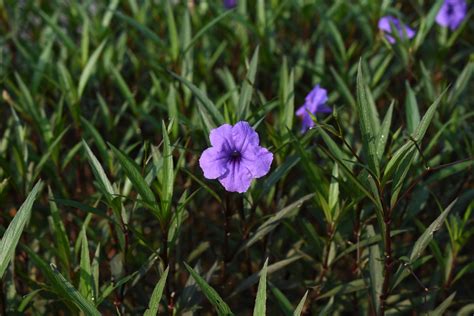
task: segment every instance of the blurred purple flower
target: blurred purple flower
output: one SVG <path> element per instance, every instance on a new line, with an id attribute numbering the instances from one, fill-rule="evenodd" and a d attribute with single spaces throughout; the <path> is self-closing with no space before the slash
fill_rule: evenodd
<path id="1" fill-rule="evenodd" d="M 225 8 L 230 9 L 231 9 L 237 6 L 237 0 L 223 0 Z"/>
<path id="2" fill-rule="evenodd" d="M 328 99 L 327 90 L 323 88 L 322 89 L 318 83 L 312 90 L 305 98 L 305 103 L 296 111 L 296 115 L 300 117 L 302 121 L 302 127 L 301 132 L 304 132 L 315 125 L 314 121 L 312 119 L 310 114 L 314 115 L 317 113 L 331 113 L 332 109 L 327 106 L 326 103 Z"/>
<path id="3" fill-rule="evenodd" d="M 248 123 L 243 120 L 232 126 L 226 123 L 214 129 L 210 133 L 210 140 L 212 147 L 206 149 L 202 154 L 199 160 L 200 166 L 204 173 L 204 177 L 208 179 L 218 179 L 227 191 L 243 193 L 247 191 L 253 179 L 262 177 L 268 173 L 273 159 L 273 154 L 265 148 L 259 146 L 259 136 Z"/>
<path id="4" fill-rule="evenodd" d="M 436 17 L 436 22 L 440 25 L 445 27 L 449 27 L 451 30 L 455 30 L 461 23 L 464 19 L 466 15 L 467 9 L 467 4 L 465 0 L 445 0 L 438 13 Z"/>
<path id="5" fill-rule="evenodd" d="M 413 29 L 408 26 L 403 24 L 396 18 L 392 16 L 385 16 L 379 19 L 378 28 L 383 31 L 387 40 L 392 44 L 396 43 L 396 39 L 392 36 L 388 34 L 392 34 L 392 24 L 396 33 L 399 38 L 403 40 L 410 39 L 414 37 L 416 33 Z"/>

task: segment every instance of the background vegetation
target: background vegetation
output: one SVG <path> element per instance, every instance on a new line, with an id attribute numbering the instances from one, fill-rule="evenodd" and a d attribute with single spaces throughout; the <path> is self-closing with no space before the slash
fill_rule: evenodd
<path id="1" fill-rule="evenodd" d="M 474 311 L 473 186 L 473 80 L 474 26 L 471 9 L 463 24 L 453 32 L 433 22 L 442 1 L 409 0 L 314 1 L 240 0 L 237 9 L 227 11 L 220 1 L 159 1 L 143 0 L 81 1 L 1 0 L 0 5 L 0 74 L 2 90 L 0 132 L 0 314 L 120 314 L 205 315 L 218 314 L 255 315 L 267 315 L 406 314 L 470 314 Z M 209 146 L 209 130 L 225 122 L 233 124 L 240 120 L 250 121 L 260 135 L 260 143 L 275 154 L 270 173 L 244 194 L 227 193 L 216 180 L 205 180 L 197 162 L 201 152 Z M 328 91 L 333 114 L 315 117 L 318 126 L 303 134 L 294 112 L 317 82 Z M 376 27 L 378 19 L 387 14 L 397 16 L 417 31 L 415 39 L 390 45 Z"/>

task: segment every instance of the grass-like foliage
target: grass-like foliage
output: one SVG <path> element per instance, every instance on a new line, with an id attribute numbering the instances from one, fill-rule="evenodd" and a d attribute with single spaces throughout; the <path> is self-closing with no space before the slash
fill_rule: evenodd
<path id="1" fill-rule="evenodd" d="M 0 0 L 0 315 L 455 315 L 474 314 L 474 171 L 474 80 L 474 2 L 461 0 L 358 1 L 294 0 L 151 0 L 69 1 Z"/>

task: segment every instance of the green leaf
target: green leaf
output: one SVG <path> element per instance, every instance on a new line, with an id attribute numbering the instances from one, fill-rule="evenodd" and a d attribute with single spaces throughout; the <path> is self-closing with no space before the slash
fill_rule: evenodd
<path id="1" fill-rule="evenodd" d="M 301 198 L 289 205 L 279 211 L 262 224 L 256 231 L 239 249 L 236 254 L 237 254 L 253 245 L 253 244 L 273 230 L 284 220 L 289 217 L 295 215 L 295 212 L 297 212 L 304 202 L 308 200 L 314 196 L 314 194 L 310 194 Z"/>
<path id="2" fill-rule="evenodd" d="M 167 129 L 164 122 L 162 122 L 163 144 L 163 165 L 161 169 L 162 171 L 162 191 L 161 200 L 163 216 L 165 218 L 169 218 L 172 200 L 173 193 L 174 177 L 174 172 L 172 151 L 170 141 L 168 134 Z"/>
<path id="3" fill-rule="evenodd" d="M 421 23 L 416 35 L 413 46 L 414 46 L 415 50 L 419 47 L 421 46 L 424 41 L 425 38 L 434 24 L 436 16 L 438 13 L 442 5 L 445 1 L 443 0 L 437 0 L 432 4 L 431 5 L 430 10 L 426 16 L 426 17 L 422 16 L 421 21 Z"/>
<path id="4" fill-rule="evenodd" d="M 120 72 L 116 67 L 112 66 L 111 68 L 110 66 L 110 71 L 117 84 L 120 91 L 127 102 L 131 107 L 134 113 L 138 113 L 136 100 L 127 83 L 123 77 Z"/>
<path id="5" fill-rule="evenodd" d="M 162 39 L 155 33 L 147 27 L 136 20 L 118 11 L 114 11 L 115 15 L 122 20 L 140 32 L 147 38 L 149 39 L 156 44 L 161 47 L 166 47 L 166 46 Z"/>
<path id="6" fill-rule="evenodd" d="M 102 41 L 102 42 L 97 48 L 91 56 L 88 61 L 81 74 L 79 81 L 77 92 L 79 98 L 81 97 L 88 81 L 93 72 L 95 66 L 100 55 L 102 51 L 105 46 L 107 40 L 106 39 Z"/>
<path id="7" fill-rule="evenodd" d="M 95 177 L 99 184 L 102 191 L 109 202 L 111 202 L 116 194 L 116 193 L 105 172 L 100 163 L 90 148 L 84 140 L 82 140 L 82 146 L 85 148 L 89 162 Z"/>
<path id="8" fill-rule="evenodd" d="M 20 245 L 21 249 L 25 251 L 28 255 L 33 265 L 35 265 L 39 270 L 44 278 L 46 282 L 52 289 L 56 294 L 62 297 L 66 297 L 67 294 L 59 280 L 55 276 L 55 275 L 51 269 L 49 264 L 44 260 L 34 251 L 28 247 L 24 245 Z M 72 310 L 75 310 L 75 305 L 71 302 L 69 300 L 65 300 L 65 304 Z"/>
<path id="9" fill-rule="evenodd" d="M 418 107 L 418 104 L 416 99 L 415 94 L 407 81 L 405 84 L 406 86 L 406 90 L 405 111 L 407 127 L 409 134 L 413 134 L 420 121 L 420 115 Z"/>
<path id="10" fill-rule="evenodd" d="M 261 275 L 262 271 L 253 274 L 241 282 L 229 296 L 232 297 L 241 292 L 247 289 L 253 285 L 253 284 L 257 283 Z M 267 276 L 281 269 L 302 258 L 302 256 L 298 255 L 296 256 L 290 257 L 277 262 L 268 266 L 267 271 Z"/>
<path id="11" fill-rule="evenodd" d="M 329 298 L 333 296 L 338 296 L 359 291 L 364 290 L 366 289 L 366 285 L 363 279 L 357 279 L 352 281 L 343 283 L 340 284 L 327 291 L 323 294 L 319 296 L 318 296 L 316 300 L 319 300 Z"/>
<path id="12" fill-rule="evenodd" d="M 260 277 L 257 294 L 253 313 L 254 316 L 265 316 L 266 314 L 266 282 L 267 272 L 268 258 L 267 258 L 262 269 L 260 273 Z"/>
<path id="13" fill-rule="evenodd" d="M 233 314 L 229 307 L 212 287 L 208 285 L 206 281 L 196 272 L 188 265 L 185 262 L 184 264 L 186 268 L 198 285 L 203 293 L 215 308 L 219 316 L 224 316 L 233 315 Z"/>
<path id="14" fill-rule="evenodd" d="M 377 137 L 377 143 L 376 147 L 377 157 L 378 161 L 381 161 L 383 155 L 390 131 L 390 128 L 391 124 L 394 105 L 394 101 L 392 101 L 388 110 L 381 125 L 378 136 Z"/>
<path id="15" fill-rule="evenodd" d="M 167 21 L 168 37 L 170 41 L 170 45 L 169 47 L 170 53 L 172 60 L 176 60 L 178 58 L 179 50 L 179 39 L 175 20 L 172 7 L 171 6 L 170 0 L 166 0 L 165 2 L 166 12 Z"/>
<path id="16" fill-rule="evenodd" d="M 199 32 L 192 38 L 187 47 L 183 50 L 182 54 L 185 55 L 192 47 L 198 39 L 202 36 L 212 27 L 221 20 L 223 19 L 232 13 L 233 13 L 233 10 L 227 10 L 212 20 L 207 24 L 204 27 L 200 28 Z"/>
<path id="17" fill-rule="evenodd" d="M 249 106 L 251 100 L 256 74 L 258 63 L 259 46 L 257 46 L 253 55 L 246 78 L 243 84 L 241 92 L 239 97 L 238 108 L 238 116 L 239 120 L 244 120 L 246 117 L 247 110 Z"/>
<path id="18" fill-rule="evenodd" d="M 438 306 L 437 306 L 435 310 L 429 312 L 428 315 L 431 316 L 439 316 L 446 315 L 446 311 L 452 303 L 456 294 L 456 292 L 454 292 L 447 298 Z"/>
<path id="19" fill-rule="evenodd" d="M 64 294 L 66 298 L 76 304 L 78 308 L 82 311 L 87 315 L 100 316 L 101 314 L 96 308 L 96 307 L 80 294 L 78 290 L 67 280 L 64 277 L 57 269 L 55 265 L 51 263 L 50 266 L 57 283 L 61 287 Z"/>
<path id="20" fill-rule="evenodd" d="M 371 296 L 374 308 L 374 310 L 379 311 L 380 309 L 380 295 L 382 294 L 383 274 L 383 270 L 382 257 L 380 251 L 379 244 L 375 243 L 369 247 L 369 262 L 370 282 Z M 367 225 L 367 237 L 370 238 L 375 237 L 375 233 L 374 229 L 372 225 Z"/>
<path id="21" fill-rule="evenodd" d="M 33 188 L 9 225 L 0 241 L 0 281 L 9 263 L 12 259 L 17 245 L 24 228 L 26 224 L 30 219 L 32 207 L 34 202 L 43 188 L 43 184 L 40 179 Z"/>
<path id="22" fill-rule="evenodd" d="M 58 135 L 54 141 L 48 146 L 47 151 L 41 158 L 36 167 L 32 178 L 34 180 L 33 181 L 37 179 L 41 173 L 42 170 L 44 166 L 50 159 L 56 149 L 60 143 L 65 134 L 69 131 L 69 126 L 62 131 L 60 135 Z"/>
<path id="23" fill-rule="evenodd" d="M 449 213 L 457 201 L 457 199 L 450 204 L 446 208 L 432 223 L 419 238 L 415 243 L 411 252 L 409 259 L 410 263 L 412 263 L 420 257 L 422 252 L 423 252 L 433 238 L 435 232 L 440 229 Z"/>
<path id="24" fill-rule="evenodd" d="M 70 264 L 70 255 L 71 257 L 69 239 L 67 233 L 60 215 L 59 210 L 54 200 L 54 196 L 50 188 L 48 186 L 48 192 L 50 208 L 53 226 L 53 233 L 57 244 L 56 245 L 61 262 L 63 265 L 65 270 L 69 270 Z"/>
<path id="25" fill-rule="evenodd" d="M 171 76 L 172 76 L 179 81 L 189 89 L 196 97 L 204 107 L 211 116 L 213 121 L 212 122 L 214 126 L 221 125 L 225 122 L 224 118 L 218 110 L 214 104 L 207 96 L 204 91 L 203 91 L 197 87 L 192 83 L 186 79 L 170 71 Z"/>
<path id="26" fill-rule="evenodd" d="M 157 315 L 159 307 L 159 305 L 163 292 L 166 282 L 169 270 L 168 266 L 165 271 L 164 271 L 154 289 L 148 305 L 148 307 L 144 314 L 144 316 L 152 316 Z"/>
<path id="27" fill-rule="evenodd" d="M 470 81 L 474 68 L 474 61 L 469 61 L 461 73 L 457 78 L 455 82 L 452 90 L 449 95 L 449 101 L 451 106 L 455 106 L 456 103 L 458 99 L 464 91 L 468 85 Z"/>
<path id="28" fill-rule="evenodd" d="M 291 303 L 285 295 L 275 286 L 270 282 L 268 282 L 269 287 L 272 293 L 274 298 L 282 312 L 285 316 L 291 316 L 293 312 L 293 307 Z"/>
<path id="29" fill-rule="evenodd" d="M 93 287 L 94 289 L 93 279 L 90 260 L 90 256 L 87 236 L 86 233 L 86 228 L 84 224 L 81 231 L 81 248 L 80 265 L 80 269 L 79 292 L 83 297 L 93 303 L 92 297 L 93 299 Z"/>
<path id="30" fill-rule="evenodd" d="M 158 207 L 156 201 L 155 195 L 141 174 L 139 168 L 133 160 L 132 160 L 121 151 L 111 144 L 109 143 L 110 148 L 111 148 L 118 160 L 124 172 L 129 179 L 148 207 L 152 208 L 151 210 L 161 218 L 162 213 L 156 213 Z"/>
<path id="31" fill-rule="evenodd" d="M 76 125 L 80 124 L 79 123 L 80 117 L 80 111 L 77 91 L 71 75 L 69 71 L 63 63 L 59 62 L 57 65 L 58 72 L 59 72 L 61 88 L 67 102 L 68 108 L 71 114 Z"/>
<path id="32" fill-rule="evenodd" d="M 293 314 L 293 316 L 300 316 L 302 311 L 304 307 L 305 302 L 308 294 L 308 291 L 306 291 L 303 297 L 300 301 Z"/>
<path id="33" fill-rule="evenodd" d="M 45 13 L 45 12 L 41 10 L 37 10 L 37 12 L 40 16 L 53 30 L 67 47 L 70 51 L 72 51 L 76 50 L 76 45 L 75 45 L 73 40 L 59 27 L 59 23 L 57 21 L 56 17 L 52 18 Z"/>
<path id="34" fill-rule="evenodd" d="M 356 106 L 356 102 L 350 90 L 347 85 L 343 79 L 337 72 L 334 67 L 330 66 L 330 70 L 336 82 L 338 89 L 339 93 L 341 93 L 344 98 L 349 105 L 353 108 L 357 107 Z"/>
<path id="35" fill-rule="evenodd" d="M 414 140 L 418 143 L 422 140 L 436 112 L 438 106 L 447 90 L 444 90 L 433 103 L 428 109 L 418 125 L 413 135 Z"/>
<path id="36" fill-rule="evenodd" d="M 397 202 L 399 195 L 404 184 L 404 181 L 412 165 L 417 152 L 413 146 L 400 160 L 394 173 L 392 181 L 390 204 L 390 208 L 394 208 Z"/>
<path id="37" fill-rule="evenodd" d="M 332 223 L 334 219 L 337 219 L 339 214 L 338 215 L 339 209 L 338 203 L 339 199 L 339 172 L 338 165 L 336 162 L 333 167 L 330 183 L 329 190 L 328 202 L 330 211 L 330 218 L 326 219 L 331 223 Z"/>
<path id="38" fill-rule="evenodd" d="M 86 119 L 83 117 L 81 117 L 81 121 L 83 126 L 84 127 L 86 132 L 91 136 L 94 142 L 98 149 L 104 163 L 109 163 L 110 161 L 108 150 L 105 142 L 99 131 Z M 88 151 L 89 152 L 90 148 Z"/>
<path id="39" fill-rule="evenodd" d="M 102 20 L 101 24 L 103 28 L 107 29 L 115 12 L 120 0 L 111 0 L 102 19 Z"/>
<path id="40" fill-rule="evenodd" d="M 359 116 L 359 121 L 363 143 L 363 149 L 366 159 L 368 159 L 369 168 L 375 175 L 379 176 L 380 171 L 379 168 L 379 161 L 377 158 L 377 137 L 379 128 L 379 124 L 374 102 L 369 89 L 365 82 L 364 75 L 362 69 L 362 61 L 360 61 L 358 66 L 357 81 L 357 103 L 356 103 Z"/>

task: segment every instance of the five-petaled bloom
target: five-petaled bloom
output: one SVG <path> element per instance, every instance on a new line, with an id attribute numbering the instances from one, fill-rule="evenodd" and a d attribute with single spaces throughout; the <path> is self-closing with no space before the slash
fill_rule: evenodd
<path id="1" fill-rule="evenodd" d="M 395 38 L 388 34 L 392 34 L 392 26 L 395 31 L 398 38 L 402 40 L 410 39 L 414 37 L 416 33 L 413 29 L 399 21 L 398 19 L 392 16 L 385 16 L 379 19 L 378 28 L 383 31 L 387 40 L 392 44 L 396 42 Z"/>
<path id="2" fill-rule="evenodd" d="M 253 179 L 262 177 L 268 173 L 273 159 L 273 154 L 265 148 L 259 146 L 259 136 L 249 124 L 245 121 L 241 121 L 232 126 L 226 123 L 212 130 L 209 136 L 212 147 L 206 149 L 202 154 L 199 160 L 200 166 L 204 173 L 204 177 L 208 179 L 218 179 L 227 191 L 243 193 L 247 191 Z"/>
<path id="3" fill-rule="evenodd" d="M 315 125 L 310 114 L 314 115 L 317 113 L 331 113 L 332 109 L 327 106 L 326 103 L 328 99 L 327 90 L 323 88 L 322 89 L 318 83 L 305 98 L 305 103 L 296 111 L 296 115 L 300 117 L 302 121 L 302 127 L 301 132 L 304 132 Z"/>
<path id="4" fill-rule="evenodd" d="M 451 30 L 455 30 L 461 23 L 464 19 L 466 15 L 467 9 L 467 4 L 465 0 L 445 0 L 438 13 L 436 17 L 436 22 L 440 25 L 445 27 L 449 27 Z"/>
<path id="5" fill-rule="evenodd" d="M 231 9 L 237 6 L 237 0 L 223 0 L 225 8 L 230 9 Z"/>

